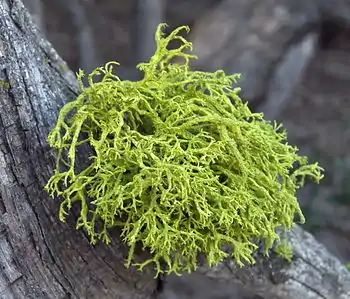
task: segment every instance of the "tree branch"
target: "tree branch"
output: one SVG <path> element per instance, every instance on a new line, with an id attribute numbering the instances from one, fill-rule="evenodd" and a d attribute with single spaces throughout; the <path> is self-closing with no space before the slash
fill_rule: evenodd
<path id="1" fill-rule="evenodd" d="M 157 282 L 153 278 L 155 273 L 151 267 L 141 273 L 132 267 L 127 269 L 124 265 L 128 252 L 128 247 L 120 239 L 120 233 L 117 229 L 110 231 L 114 242 L 109 246 L 102 244 L 92 246 L 83 230 L 75 230 L 74 217 L 67 218 L 67 223 L 63 223 L 58 220 L 59 199 L 52 200 L 43 189 L 52 173 L 55 162 L 54 153 L 49 150 L 45 140 L 57 117 L 58 111 L 65 103 L 74 99 L 79 91 L 73 74 L 48 42 L 41 37 L 20 0 L 2 0 L 0 4 L 0 164 L 0 297 L 21 299 L 32 298 L 42 299 L 53 298 L 149 299 L 154 297 Z M 136 257 L 142 260 L 147 253 L 138 249 Z M 79 154 L 83 156 L 88 153 L 83 151 Z"/>
<path id="2" fill-rule="evenodd" d="M 123 264 L 128 251 L 127 247 L 120 239 L 118 230 L 112 230 L 113 244 L 108 246 L 101 244 L 92 247 L 83 231 L 75 229 L 73 216 L 65 223 L 59 222 L 57 215 L 58 201 L 49 199 L 43 188 L 52 172 L 53 156 L 48 149 L 45 139 L 57 116 L 58 110 L 68 101 L 73 100 L 78 91 L 75 78 L 72 73 L 48 42 L 39 35 L 28 14 L 19 0 L 2 0 L 0 4 L 0 128 L 0 296 L 4 298 L 89 298 L 138 299 L 153 298 L 157 288 L 157 281 L 153 279 L 155 273 L 150 267 L 139 273 L 134 268 L 126 269 Z M 232 260 L 227 260 L 212 268 L 201 266 L 197 272 L 215 280 L 235 283 L 239 282 L 251 288 L 257 293 L 266 295 L 266 298 L 345 299 L 350 298 L 350 276 L 346 269 L 319 244 L 310 235 L 297 226 L 288 236 L 295 250 L 295 257 L 291 264 L 272 255 L 265 260 L 259 251 L 256 256 L 257 264 L 239 269 Z M 138 248 L 136 258 L 142 260 L 149 254 Z"/>
<path id="3" fill-rule="evenodd" d="M 240 284 L 250 289 L 257 294 L 269 299 L 346 299 L 350 298 L 350 272 L 333 256 L 328 252 L 324 246 L 317 242 L 313 236 L 305 231 L 300 226 L 296 226 L 293 230 L 287 234 L 287 240 L 292 244 L 294 251 L 294 256 L 292 262 L 290 263 L 274 254 L 270 254 L 268 259 L 263 256 L 261 252 L 257 253 L 256 257 L 257 263 L 251 266 L 239 267 L 229 258 L 217 266 L 212 268 L 201 266 L 197 272 L 214 280 Z"/>

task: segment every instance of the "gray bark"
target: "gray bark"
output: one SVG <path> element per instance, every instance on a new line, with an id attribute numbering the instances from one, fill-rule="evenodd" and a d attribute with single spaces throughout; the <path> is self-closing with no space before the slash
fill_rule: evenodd
<path id="1" fill-rule="evenodd" d="M 29 11 L 37 27 L 44 36 L 45 34 L 45 23 L 44 19 L 43 6 L 42 0 L 24 0 L 23 2 L 26 7 Z"/>
<path id="2" fill-rule="evenodd" d="M 55 121 L 58 111 L 66 101 L 73 99 L 78 92 L 74 76 L 48 42 L 40 36 L 20 1 L 0 1 L 0 46 L 1 52 L 0 71 L 2 83 L 0 90 L 0 199 L 1 204 L 0 227 L 0 298 L 31 298 L 35 299 L 54 298 L 107 298 L 120 299 L 151 298 L 157 283 L 153 278 L 155 273 L 149 269 L 141 273 L 133 269 L 127 269 L 123 266 L 128 249 L 118 238 L 118 232 L 114 232 L 115 238 L 111 247 L 100 244 L 91 247 L 88 239 L 81 230 L 75 230 L 72 217 L 67 224 L 58 222 L 58 200 L 50 199 L 43 188 L 51 174 L 54 161 L 52 153 L 48 149 L 45 141 L 48 133 Z"/>
<path id="3" fill-rule="evenodd" d="M 157 292 L 157 280 L 153 279 L 155 273 L 150 267 L 139 273 L 134 268 L 126 269 L 123 264 L 129 248 L 120 240 L 118 230 L 110 231 L 114 241 L 109 246 L 101 244 L 92 246 L 82 230 L 75 230 L 73 217 L 69 217 L 67 223 L 58 222 L 58 210 L 59 200 L 50 199 L 43 188 L 51 174 L 55 162 L 53 154 L 45 141 L 48 133 L 55 122 L 59 109 L 68 101 L 72 100 L 79 92 L 73 74 L 48 42 L 40 36 L 21 2 L 17 0 L 2 0 L 0 6 L 0 112 L 0 298 L 33 298 L 37 299 L 56 298 L 86 298 L 141 299 L 154 298 Z M 256 265 L 239 268 L 230 258 L 211 269 L 202 264 L 197 274 L 228 283 L 241 283 L 251 288 L 258 294 L 267 294 L 267 298 L 343 299 L 350 298 L 350 276 L 344 267 L 307 233 L 297 227 L 288 235 L 295 249 L 295 257 L 291 265 L 273 255 L 265 260 L 258 252 Z M 142 259 L 149 253 L 138 250 L 137 259 Z"/>
<path id="4" fill-rule="evenodd" d="M 256 255 L 257 261 L 256 265 L 240 268 L 230 260 L 225 261 L 215 268 L 202 267 L 197 272 L 218 281 L 231 282 L 235 281 L 247 287 L 267 299 L 346 299 L 350 298 L 350 273 L 341 263 L 326 250 L 324 246 L 318 243 L 312 235 L 304 231 L 297 225 L 291 232 L 287 234 L 287 240 L 293 245 L 294 255 L 292 262 L 290 263 L 274 254 L 270 254 L 270 258 L 266 259 L 259 253 Z"/>

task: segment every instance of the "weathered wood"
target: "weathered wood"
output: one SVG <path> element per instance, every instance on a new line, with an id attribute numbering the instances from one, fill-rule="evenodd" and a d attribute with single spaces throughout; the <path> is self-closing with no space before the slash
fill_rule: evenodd
<path id="1" fill-rule="evenodd" d="M 197 272 L 218 281 L 231 282 L 237 282 L 265 298 L 272 299 L 346 299 L 350 298 L 350 272 L 336 258 L 329 254 L 325 247 L 317 242 L 313 236 L 297 226 L 287 235 L 287 240 L 293 245 L 294 255 L 292 262 L 290 263 L 272 253 L 268 259 L 264 258 L 261 252 L 256 255 L 257 263 L 254 265 L 240 268 L 231 260 L 227 260 L 214 268 L 202 267 Z"/>
<path id="2" fill-rule="evenodd" d="M 43 5 L 42 0 L 24 0 L 23 3 L 26 7 L 30 13 L 38 29 L 40 30 L 41 34 L 45 35 L 45 20 L 44 9 Z"/>
<path id="3" fill-rule="evenodd" d="M 78 92 L 74 76 L 48 42 L 40 36 L 29 17 L 21 2 L 17 0 L 2 0 L 0 6 L 0 185 L 0 298 L 33 298 L 37 299 L 56 298 L 96 298 L 139 299 L 154 298 L 157 292 L 157 281 L 153 279 L 154 273 L 150 268 L 141 273 L 132 268 L 126 269 L 123 264 L 127 253 L 127 248 L 120 240 L 118 230 L 112 231 L 113 243 L 108 246 L 101 244 L 91 246 L 88 239 L 82 230 L 75 230 L 73 216 L 65 224 L 58 221 L 58 201 L 50 199 L 43 188 L 51 174 L 55 160 L 45 141 L 48 132 L 56 120 L 58 111 L 64 103 L 73 99 Z M 291 265 L 272 255 L 268 261 L 257 254 L 258 261 L 256 265 L 239 269 L 232 260 L 228 260 L 213 268 L 202 266 L 197 273 L 219 281 L 245 284 L 260 294 L 267 294 L 267 298 L 346 299 L 350 297 L 350 276 L 343 266 L 307 233 L 297 227 L 288 235 L 295 248 L 296 255 Z M 142 258 L 146 253 L 139 250 L 136 258 Z"/>
<path id="4" fill-rule="evenodd" d="M 54 161 L 45 141 L 48 133 L 55 121 L 59 109 L 65 102 L 73 99 L 77 92 L 75 78 L 48 42 L 37 33 L 21 1 L 0 1 L 0 74 L 2 82 L 0 89 L 0 194 L 1 210 L 0 221 L 1 225 L 0 242 L 0 298 L 107 298 L 120 299 L 151 298 L 157 284 L 152 271 L 138 272 L 134 269 L 127 269 L 123 266 L 128 249 L 118 238 L 118 231 L 114 232 L 114 241 L 111 246 L 99 245 L 91 246 L 88 239 L 81 230 L 76 230 L 71 218 L 66 225 L 58 221 L 58 201 L 50 199 L 43 188 L 51 174 Z"/>

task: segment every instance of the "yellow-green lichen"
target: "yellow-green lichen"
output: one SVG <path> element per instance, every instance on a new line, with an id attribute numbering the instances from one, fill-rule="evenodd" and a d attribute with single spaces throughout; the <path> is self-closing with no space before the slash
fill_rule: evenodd
<path id="1" fill-rule="evenodd" d="M 1 80 L 0 81 L 0 85 L 6 89 L 9 89 L 10 88 L 10 84 L 8 82 Z"/>
<path id="2" fill-rule="evenodd" d="M 350 263 L 346 263 L 345 266 L 350 272 Z"/>
<path id="3" fill-rule="evenodd" d="M 145 75 L 139 82 L 122 81 L 111 72 L 115 62 L 108 63 L 88 76 L 88 86 L 84 87 L 82 81 L 84 74 L 81 70 L 77 76 L 83 91 L 76 100 L 65 105 L 61 110 L 56 124 L 48 137 L 49 145 L 58 150 L 57 167 L 46 187 L 52 197 L 61 196 L 60 218 L 63 222 L 74 202 L 80 203 L 80 214 L 76 228 L 85 228 L 94 244 L 98 239 L 108 243 L 112 240 L 107 229 L 119 225 L 122 229 L 122 238 L 131 248 L 126 266 L 133 264 L 134 247 L 137 242 L 151 251 L 152 258 L 137 265 L 140 269 L 153 262 L 158 274 L 166 269 L 168 273 L 196 269 L 198 252 L 204 252 L 209 264 L 213 266 L 228 255 L 222 249 L 222 243 L 233 245 L 232 255 L 239 265 L 255 262 L 251 254 L 258 248 L 252 240 L 263 240 L 268 251 L 279 238 L 275 231 L 279 227 L 289 229 L 293 226 L 295 214 L 304 219 L 295 195 L 296 190 L 303 185 L 306 175 L 318 182 L 321 178 L 321 168 L 316 164 L 307 164 L 307 158 L 297 155 L 297 148 L 286 143 L 286 133 L 279 124 L 266 122 L 261 113 L 252 113 L 237 95 L 239 88 L 231 89 L 239 75 L 227 75 L 221 70 L 211 73 L 190 70 L 188 64 L 194 56 L 184 50 L 191 50 L 192 45 L 179 35 L 180 31 L 189 29 L 181 26 L 165 37 L 162 30 L 165 25 L 161 24 L 156 33 L 157 50 L 148 63 L 142 63 L 137 66 Z M 79 173 L 76 163 L 76 148 L 83 143 L 87 143 L 93 151 L 90 164 Z M 180 40 L 181 46 L 170 51 L 167 47 L 172 40 Z M 171 64 L 172 59 L 178 57 L 185 59 L 185 64 Z M 279 252 L 289 258 L 290 252 L 279 247 Z M 102 80 L 95 82 L 97 75 Z"/>

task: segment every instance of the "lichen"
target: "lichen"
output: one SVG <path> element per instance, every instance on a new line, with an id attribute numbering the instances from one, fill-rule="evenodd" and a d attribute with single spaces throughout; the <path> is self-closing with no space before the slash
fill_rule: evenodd
<path id="1" fill-rule="evenodd" d="M 0 81 L 0 86 L 1 86 L 6 89 L 10 89 L 10 85 L 9 82 L 8 82 L 1 80 Z"/>
<path id="2" fill-rule="evenodd" d="M 121 226 L 121 238 L 130 248 L 126 266 L 135 265 L 140 269 L 153 262 L 157 274 L 196 270 L 198 253 L 205 253 L 209 265 L 215 265 L 229 255 L 222 247 L 223 243 L 231 245 L 233 257 L 241 267 L 246 263 L 255 263 L 252 254 L 258 249 L 254 240 L 263 240 L 267 251 L 279 240 L 276 228 L 292 229 L 296 214 L 303 223 L 304 218 L 295 195 L 296 190 L 304 184 L 305 177 L 310 177 L 317 182 L 322 178 L 321 169 L 317 164 L 308 164 L 307 158 L 297 155 L 297 148 L 286 143 L 286 132 L 281 125 L 264 120 L 262 113 L 253 113 L 238 96 L 239 88 L 235 88 L 239 74 L 227 75 L 221 70 L 212 73 L 189 70 L 189 60 L 195 58 L 191 53 L 193 46 L 180 35 L 180 31 L 189 29 L 185 26 L 177 28 L 166 37 L 162 30 L 166 24 L 161 24 L 156 33 L 157 50 L 148 63 L 142 63 L 137 66 L 144 74 L 143 79 L 137 82 L 123 81 L 113 74 L 113 68 L 117 63 L 111 62 L 93 71 L 88 77 L 88 83 L 85 87 L 82 81 L 85 74 L 81 69 L 77 75 L 82 92 L 75 100 L 65 105 L 60 111 L 57 122 L 48 137 L 48 143 L 58 151 L 56 168 L 46 187 L 52 197 L 59 196 L 62 200 L 59 217 L 64 222 L 74 203 L 80 203 L 80 212 L 76 228 L 84 228 L 94 244 L 99 240 L 109 243 L 113 237 L 109 233 L 110 227 Z M 93 151 L 88 166 L 79 172 L 76 159 L 77 147 L 86 143 Z M 151 252 L 151 258 L 135 264 L 134 252 L 137 242 Z M 174 39 L 182 44 L 176 49 L 167 49 Z M 171 63 L 175 57 L 185 59 L 183 64 Z M 279 247 L 279 252 L 289 258 L 289 251 Z"/>

